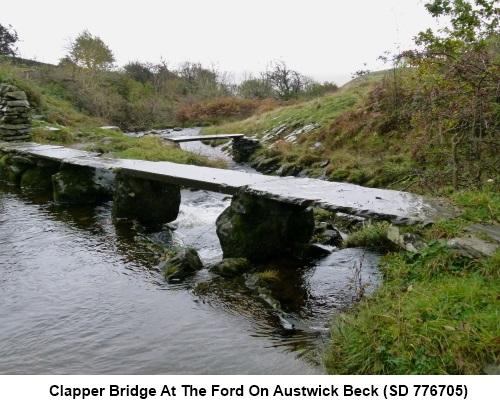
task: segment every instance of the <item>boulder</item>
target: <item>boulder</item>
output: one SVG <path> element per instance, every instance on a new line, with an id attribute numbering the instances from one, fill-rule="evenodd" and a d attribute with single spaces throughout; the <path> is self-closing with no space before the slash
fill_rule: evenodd
<path id="1" fill-rule="evenodd" d="M 490 243 L 476 237 L 472 236 L 468 237 L 455 238 L 448 241 L 448 246 L 454 250 L 458 254 L 462 256 L 470 258 L 475 259 L 493 256 L 495 252 L 499 247 L 499 245 L 495 243 Z"/>
<path id="2" fill-rule="evenodd" d="M 390 225 L 387 230 L 387 238 L 392 242 L 398 247 L 404 250 L 411 252 L 416 253 L 420 250 L 427 245 L 423 239 L 416 235 L 408 233 L 402 233 L 400 229 L 392 225 Z"/>
<path id="3" fill-rule="evenodd" d="M 120 128 L 117 126 L 102 126 L 99 128 L 103 129 L 108 130 L 120 131 Z"/>
<path id="4" fill-rule="evenodd" d="M 224 258 L 235 258 L 242 257 L 252 260 L 260 260 L 289 255 L 295 244 L 308 243 L 312 235 L 314 227 L 314 218 L 312 209 L 296 205 L 271 200 L 256 196 L 246 195 L 243 188 L 233 197 L 231 205 L 218 217 L 216 222 L 217 232 L 223 252 Z"/>
<path id="5" fill-rule="evenodd" d="M 24 173 L 33 166 L 33 162 L 26 158 L 19 156 L 7 154 L 0 157 L 0 180 L 4 181 L 10 184 L 18 185 L 21 183 L 21 179 Z"/>
<path id="6" fill-rule="evenodd" d="M 337 247 L 342 247 L 343 239 L 340 233 L 334 226 L 327 222 L 319 222 L 315 227 L 314 231 L 313 240 L 315 242 L 324 245 L 334 246 Z"/>
<path id="7" fill-rule="evenodd" d="M 260 143 L 257 139 L 243 138 L 234 138 L 232 143 L 233 159 L 237 162 L 246 162 L 255 151 L 261 147 Z"/>
<path id="8" fill-rule="evenodd" d="M 218 275 L 224 278 L 233 278 L 248 272 L 252 269 L 248 261 L 244 258 L 226 258 L 212 266 L 209 270 L 210 272 Z"/>
<path id="9" fill-rule="evenodd" d="M 163 273 L 167 281 L 179 281 L 193 275 L 204 266 L 197 252 L 194 248 L 188 247 L 186 248 L 181 248 L 170 257 L 158 265 L 158 269 Z"/>

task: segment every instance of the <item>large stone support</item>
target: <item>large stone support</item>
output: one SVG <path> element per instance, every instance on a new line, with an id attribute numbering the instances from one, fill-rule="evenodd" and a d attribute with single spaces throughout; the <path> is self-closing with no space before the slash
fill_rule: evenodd
<path id="1" fill-rule="evenodd" d="M 234 196 L 231 204 L 218 218 L 216 222 L 218 235 L 223 252 L 224 258 L 235 257 L 242 257 L 252 260 L 260 260 L 287 255 L 294 250 L 296 244 L 308 243 L 312 235 L 314 227 L 314 219 L 312 209 L 286 203 L 274 201 L 260 197 L 247 195 L 242 190 Z"/>
<path id="2" fill-rule="evenodd" d="M 233 138 L 232 146 L 233 152 L 233 159 L 237 162 L 247 162 L 250 157 L 255 151 L 261 147 L 259 141 L 255 139 L 243 138 Z"/>
<path id="3" fill-rule="evenodd" d="M 32 159 L 23 156 L 19 156 L 11 154 L 0 154 L 0 180 L 4 181 L 10 184 L 18 185 L 21 183 L 21 179 L 24 173 L 35 165 Z"/>
<path id="4" fill-rule="evenodd" d="M 13 154 L 2 154 L 0 151 L 0 181 L 4 181 L 10 184 L 19 185 L 22 187 L 45 190 L 52 190 L 52 176 L 58 171 L 59 163 L 41 159 Z"/>
<path id="5" fill-rule="evenodd" d="M 116 186 L 114 195 L 113 210 L 113 216 L 117 218 L 136 219 L 143 225 L 156 227 L 175 220 L 178 216 L 181 198 L 179 186 L 155 181 L 138 178 L 119 172 L 116 176 Z"/>
<path id="6" fill-rule="evenodd" d="M 58 172 L 52 176 L 54 201 L 58 203 L 67 204 L 84 204 L 97 203 L 111 200 L 113 196 L 115 175 L 110 171 L 97 169 L 74 165 L 70 165 L 64 164 Z"/>

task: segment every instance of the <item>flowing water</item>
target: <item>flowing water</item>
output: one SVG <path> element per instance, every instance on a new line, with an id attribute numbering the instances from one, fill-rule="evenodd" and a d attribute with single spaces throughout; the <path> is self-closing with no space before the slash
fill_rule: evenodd
<path id="1" fill-rule="evenodd" d="M 180 215 L 177 220 L 162 232 L 148 233 L 131 223 L 118 223 L 112 220 L 110 203 L 97 206 L 61 207 L 51 201 L 50 196 L 0 184 L 0 374 L 312 374 L 324 372 L 319 360 L 323 344 L 328 338 L 328 322 L 333 313 L 351 305 L 356 296 L 359 278 L 372 290 L 377 282 L 377 255 L 357 249 L 339 250 L 316 262 L 306 264 L 287 259 L 268 265 L 278 271 L 279 281 L 265 294 L 256 291 L 249 282 L 222 282 L 212 276 L 206 268 L 221 259 L 222 254 L 215 231 L 215 219 L 230 204 L 227 196 L 203 191 L 183 190 Z M 205 267 L 198 275 L 181 283 L 169 284 L 156 269 L 159 259 L 150 242 L 167 246 L 188 245 L 197 248 Z M 202 153 L 225 157 L 219 150 L 195 142 L 182 146 Z M 235 170 L 249 169 L 230 163 Z"/>

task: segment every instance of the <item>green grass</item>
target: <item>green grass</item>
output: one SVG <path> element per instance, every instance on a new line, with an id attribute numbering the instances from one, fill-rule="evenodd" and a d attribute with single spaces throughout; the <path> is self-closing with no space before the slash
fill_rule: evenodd
<path id="1" fill-rule="evenodd" d="M 89 143 L 84 149 L 98 152 L 103 154 L 125 159 L 132 159 L 154 161 L 167 161 L 175 163 L 224 168 L 226 167 L 226 161 L 219 159 L 211 159 L 195 153 L 185 151 L 157 137 L 147 137 L 135 138 L 126 136 L 119 132 L 113 131 L 106 131 L 100 130 L 100 132 L 87 136 L 86 139 Z"/>
<path id="2" fill-rule="evenodd" d="M 245 120 L 212 127 L 205 128 L 201 131 L 205 134 L 236 133 L 243 133 L 247 135 L 257 134 L 260 138 L 267 132 L 281 125 L 286 125 L 290 132 L 300 128 L 310 123 L 316 123 L 318 128 L 325 127 L 339 114 L 357 104 L 366 94 L 371 86 L 363 85 L 354 87 L 314 100 L 290 106 L 281 107 L 269 112 L 252 117 Z"/>
<path id="3" fill-rule="evenodd" d="M 399 138 L 382 132 L 388 128 L 392 130 L 390 114 L 372 108 L 375 103 L 370 92 L 392 71 L 380 71 L 355 79 L 342 87 L 338 92 L 316 99 L 280 108 L 240 121 L 202 129 L 204 134 L 223 133 L 243 133 L 248 136 L 255 136 L 260 139 L 264 147 L 255 152 L 250 163 L 256 169 L 263 172 L 284 175 L 296 175 L 301 172 L 309 177 L 321 177 L 331 181 L 345 181 L 372 187 L 383 187 L 404 188 L 407 184 L 404 180 L 419 167 L 411 158 L 408 145 Z M 297 135 L 295 140 L 286 139 L 287 136 L 312 124 L 313 129 Z M 277 168 L 281 168 L 280 172 L 276 173 Z"/>
<path id="4" fill-rule="evenodd" d="M 325 362 L 328 372 L 334 374 L 481 374 L 484 366 L 500 362 L 500 248 L 493 257 L 474 260 L 459 256 L 447 246 L 446 238 L 462 235 L 464 227 L 472 220 L 493 221 L 498 209 L 498 193 L 482 191 L 454 193 L 451 198 L 465 208 L 462 217 L 435 224 L 421 233 L 426 237 L 428 246 L 417 253 L 403 252 L 393 252 L 386 254 L 382 260 L 381 270 L 384 276 L 384 283 L 372 296 L 363 298 L 353 309 L 335 317 L 332 322 L 331 341 L 325 354 Z M 358 245 L 374 247 L 383 246 L 385 235 L 384 224 L 366 226 L 349 237 Z M 416 228 L 407 228 L 409 232 L 421 232 Z"/>
<path id="5" fill-rule="evenodd" d="M 498 299 L 499 284 L 498 277 L 486 279 L 476 270 L 485 264 L 477 263 L 475 268 L 456 276 L 441 276 L 432 281 L 414 281 L 410 285 L 397 280 L 386 283 L 375 295 L 359 304 L 355 311 L 346 316 L 336 319 L 332 331 L 332 341 L 325 361 L 329 372 L 335 374 L 481 374 L 484 364 L 498 362 L 500 354 L 500 331 Z M 390 262 L 395 265 L 396 259 Z"/>
<path id="6" fill-rule="evenodd" d="M 373 250 L 382 251 L 390 250 L 393 245 L 387 238 L 387 232 L 390 224 L 386 222 L 376 222 L 374 223 L 369 223 L 364 225 L 359 229 L 349 234 L 348 237 L 344 243 L 345 247 L 365 247 Z"/>

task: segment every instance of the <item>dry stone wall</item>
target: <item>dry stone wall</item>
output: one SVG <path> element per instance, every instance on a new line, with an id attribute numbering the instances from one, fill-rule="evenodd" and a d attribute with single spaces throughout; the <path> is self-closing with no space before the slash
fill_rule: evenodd
<path id="1" fill-rule="evenodd" d="M 31 126 L 29 113 L 30 105 L 25 92 L 13 86 L 5 84 L 0 84 L 0 140 L 9 141 L 30 140 L 31 136 Z"/>

